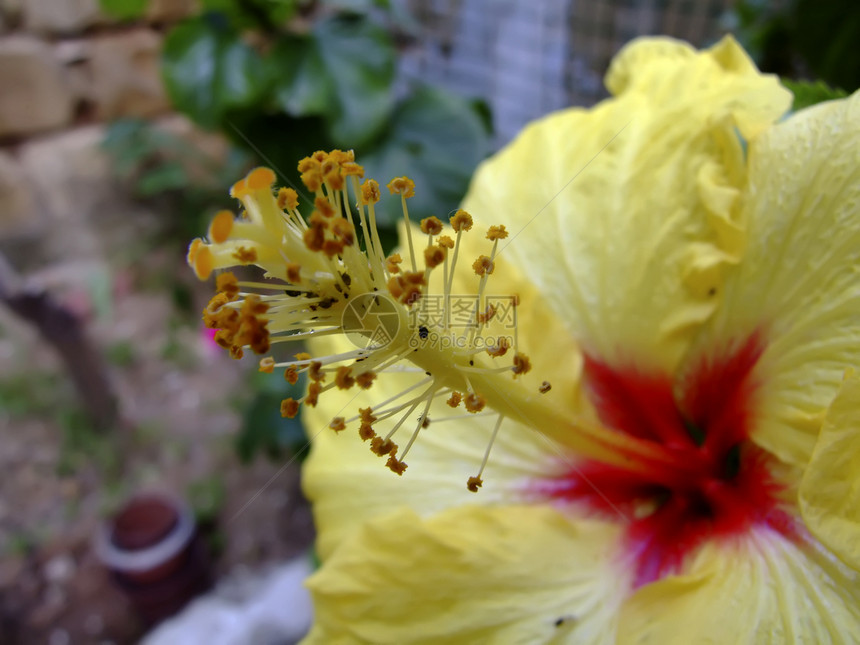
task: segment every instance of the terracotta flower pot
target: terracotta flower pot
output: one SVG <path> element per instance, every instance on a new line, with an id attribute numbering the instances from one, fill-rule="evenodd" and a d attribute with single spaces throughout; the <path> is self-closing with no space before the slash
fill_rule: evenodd
<path id="1" fill-rule="evenodd" d="M 116 582 L 146 622 L 153 624 L 177 612 L 191 599 L 211 586 L 211 562 L 199 535 L 191 509 L 185 503 L 166 495 L 149 493 L 134 497 L 103 525 L 96 537 L 95 547 L 98 557 L 111 571 Z"/>

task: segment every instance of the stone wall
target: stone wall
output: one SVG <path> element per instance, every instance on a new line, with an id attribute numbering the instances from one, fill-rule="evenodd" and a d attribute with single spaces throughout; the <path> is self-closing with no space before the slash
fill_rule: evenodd
<path id="1" fill-rule="evenodd" d="M 207 136 L 196 132 L 187 121 L 172 113 L 160 76 L 160 50 L 165 28 L 196 10 L 196 0 L 151 0 L 144 20 L 123 24 L 99 12 L 98 0 L 0 0 L 0 248 L 21 271 L 28 272 L 51 264 L 101 259 L 110 255 L 108 246 L 116 248 L 154 217 L 132 201 L 112 173 L 111 162 L 101 147 L 107 125 L 117 119 L 128 117 L 146 118 L 191 138 Z"/>

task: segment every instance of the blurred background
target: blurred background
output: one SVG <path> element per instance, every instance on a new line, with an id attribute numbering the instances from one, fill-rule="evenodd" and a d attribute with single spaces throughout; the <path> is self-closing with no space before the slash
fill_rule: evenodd
<path id="1" fill-rule="evenodd" d="M 418 185 L 414 216 L 444 215 L 459 203 L 474 167 L 533 118 L 570 105 L 591 105 L 606 96 L 601 80 L 611 58 L 626 41 L 643 34 L 664 34 L 704 46 L 732 31 L 764 70 L 778 73 L 797 92 L 797 107 L 852 91 L 860 85 L 860 14 L 854 1 L 534 0 L 0 0 L 0 643 L 132 643 L 149 634 L 145 642 L 284 643 L 299 639 L 311 618 L 300 580 L 313 568 L 313 525 L 298 479 L 307 439 L 298 423 L 280 418 L 279 401 L 289 395 L 284 381 L 258 373 L 254 357 L 234 362 L 215 345 L 199 319 L 212 285 L 199 284 L 184 263 L 185 249 L 218 209 L 232 206 L 226 188 L 260 163 L 275 168 L 284 183 L 297 181 L 296 160 L 318 149 L 355 149 L 368 174 L 382 181 L 407 173 Z M 132 567 L 120 550 L 147 550 L 184 531 L 186 539 L 160 560 Z M 199 592 L 215 588 L 205 600 L 151 631 Z M 390 214 L 381 214 L 392 243 Z"/>

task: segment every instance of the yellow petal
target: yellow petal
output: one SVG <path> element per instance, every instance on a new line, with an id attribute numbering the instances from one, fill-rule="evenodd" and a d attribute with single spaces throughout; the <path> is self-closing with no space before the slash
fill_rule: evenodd
<path id="1" fill-rule="evenodd" d="M 798 546 L 768 530 L 747 535 L 735 545 L 712 545 L 704 549 L 685 575 L 667 578 L 641 588 L 624 605 L 621 614 L 618 643 L 629 644 L 687 645 L 691 643 L 778 645 L 786 643 L 855 643 L 860 630 L 860 578 L 817 545 Z"/>
<path id="2" fill-rule="evenodd" d="M 612 641 L 618 609 L 624 595 L 618 591 L 628 583 L 627 574 L 613 559 L 619 536 L 616 526 L 589 520 L 573 521 L 550 507 L 509 507 L 494 508 L 466 507 L 447 511 L 424 521 L 406 509 L 369 522 L 355 538 L 342 546 L 307 583 L 314 598 L 316 622 L 307 643 L 528 643 L 567 642 L 603 644 Z"/>
<path id="3" fill-rule="evenodd" d="M 826 408 L 834 396 L 846 367 L 860 364 L 860 282 L 856 279 L 860 268 L 860 93 L 848 99 L 822 104 L 795 114 L 749 144 L 749 181 L 745 191 L 744 215 L 748 223 L 748 240 L 743 262 L 726 276 L 720 311 L 696 343 L 692 356 L 717 351 L 758 331 L 766 348 L 753 377 L 759 384 L 758 421 L 753 437 L 759 444 L 789 463 L 803 468 L 811 454 Z"/>
<path id="4" fill-rule="evenodd" d="M 552 115 L 528 127 L 509 147 L 479 168 L 463 207 L 479 220 L 503 217 L 511 232 L 511 241 L 500 254 L 519 265 L 535 281 L 584 348 L 607 361 L 620 361 L 671 372 L 689 343 L 692 332 L 713 313 L 716 303 L 711 291 L 719 288 L 723 269 L 741 258 L 745 224 L 738 217 L 737 199 L 745 174 L 743 152 L 736 131 L 753 138 L 787 110 L 791 97 L 773 77 L 759 75 L 736 43 L 729 38 L 702 54 L 669 39 L 646 39 L 634 42 L 617 56 L 606 79 L 615 96 L 590 110 L 573 109 Z"/>
<path id="5" fill-rule="evenodd" d="M 810 462 L 800 487 L 799 497 L 802 514 L 809 529 L 844 562 L 860 572 L 860 378 L 852 376 L 844 382 L 839 393 L 827 412 L 824 424 Z"/>
<path id="6" fill-rule="evenodd" d="M 419 380 L 424 374 L 380 375 L 369 391 L 331 391 L 324 394 L 316 408 L 304 408 L 303 419 L 308 432 L 313 438 L 313 445 L 303 471 L 303 488 L 311 501 L 318 533 L 317 548 L 323 560 L 363 522 L 402 506 L 408 506 L 423 515 L 466 504 L 492 505 L 529 499 L 529 482 L 535 478 L 559 474 L 569 467 L 558 447 L 532 429 L 507 420 L 500 429 L 483 476 L 484 486 L 477 494 L 467 491 L 467 479 L 477 473 L 492 433 L 496 417 L 471 415 L 462 408 L 452 409 L 441 398 L 432 405 L 428 414 L 432 422 L 421 433 L 405 459 L 409 467 L 401 478 L 385 468 L 385 460 L 370 452 L 369 445 L 359 438 L 356 423 L 337 434 L 327 427 L 334 416 L 350 416 L 358 408 L 381 402 Z M 402 447 L 417 424 L 417 411 L 393 439 Z M 374 424 L 375 431 L 384 436 L 399 419 L 400 415 Z M 433 421 L 452 416 L 459 418 L 449 421 Z"/>

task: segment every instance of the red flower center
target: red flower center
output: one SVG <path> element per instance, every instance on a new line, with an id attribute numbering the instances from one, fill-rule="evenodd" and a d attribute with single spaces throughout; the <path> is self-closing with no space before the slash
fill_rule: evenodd
<path id="1" fill-rule="evenodd" d="M 612 367 L 586 355 L 584 381 L 602 422 L 613 429 L 662 446 L 670 457 L 671 467 L 638 468 L 634 471 L 593 461 L 581 462 L 542 489 L 554 498 L 583 504 L 591 511 L 625 519 L 627 547 L 636 564 L 635 584 L 639 586 L 679 570 L 686 556 L 708 539 L 736 535 L 762 523 L 784 534 L 791 533 L 789 515 L 777 507 L 779 487 L 771 477 L 768 456 L 749 441 L 752 403 L 756 387 L 750 376 L 763 348 L 755 335 L 733 351 L 699 364 L 678 384 L 668 375 L 644 374 L 637 370 Z"/>

